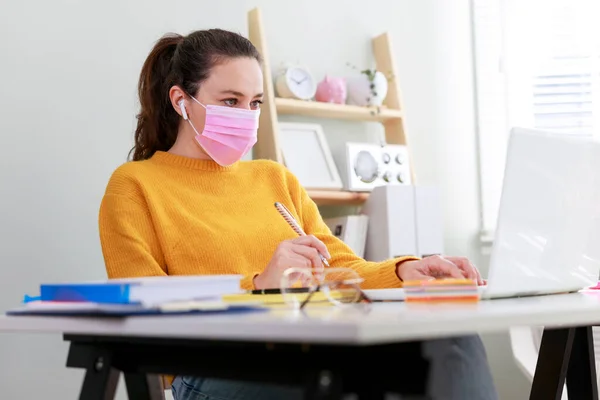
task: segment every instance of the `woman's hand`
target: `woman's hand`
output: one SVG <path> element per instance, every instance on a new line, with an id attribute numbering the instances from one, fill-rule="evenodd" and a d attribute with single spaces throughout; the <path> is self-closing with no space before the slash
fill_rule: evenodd
<path id="1" fill-rule="evenodd" d="M 485 284 L 477 268 L 465 257 L 444 257 L 436 255 L 424 258 L 420 260 L 405 261 L 398 265 L 396 270 L 397 274 L 403 281 L 414 280 L 430 280 L 438 278 L 444 278 L 473 279 L 480 285 Z"/>
<path id="2" fill-rule="evenodd" d="M 271 260 L 263 272 L 254 278 L 254 285 L 256 289 L 279 288 L 281 284 L 281 279 L 285 270 L 289 268 L 313 268 L 318 272 L 322 272 L 324 267 L 319 254 L 323 254 L 329 260 L 330 255 L 325 245 L 318 239 L 315 236 L 307 235 L 284 241 L 279 244 Z"/>

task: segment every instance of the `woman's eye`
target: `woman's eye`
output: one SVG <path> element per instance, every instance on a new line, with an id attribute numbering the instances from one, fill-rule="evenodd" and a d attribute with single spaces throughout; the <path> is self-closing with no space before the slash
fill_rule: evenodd
<path id="1" fill-rule="evenodd" d="M 260 100 L 256 100 L 252 102 L 251 103 L 251 107 L 254 109 L 259 109 L 261 105 L 263 102 Z"/>
<path id="2" fill-rule="evenodd" d="M 228 106 L 235 106 L 237 103 L 237 99 L 227 99 L 222 101 Z"/>

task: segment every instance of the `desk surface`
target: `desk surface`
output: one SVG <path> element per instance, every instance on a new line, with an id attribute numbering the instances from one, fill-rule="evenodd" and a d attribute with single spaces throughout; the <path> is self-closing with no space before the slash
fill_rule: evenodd
<path id="1" fill-rule="evenodd" d="M 247 341 L 289 342 L 369 345 L 495 331 L 505 331 L 514 326 L 545 326 L 549 327 L 591 325 L 600 324 L 600 291 L 598 294 L 580 293 L 510 299 L 488 300 L 473 304 L 444 304 L 434 305 L 395 303 L 374 303 L 368 311 L 355 308 L 320 307 L 301 312 L 279 309 L 273 311 L 235 315 L 186 316 L 136 317 L 122 319 L 112 318 L 5 316 L 0 317 L 0 332 L 30 332 L 93 335 L 204 339 Z"/>

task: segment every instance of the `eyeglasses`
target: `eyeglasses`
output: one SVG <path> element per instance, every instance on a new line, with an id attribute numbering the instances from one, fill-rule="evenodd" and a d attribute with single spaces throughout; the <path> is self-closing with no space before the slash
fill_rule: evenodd
<path id="1" fill-rule="evenodd" d="M 289 268 L 284 273 L 281 280 L 281 285 L 280 289 L 285 303 L 297 309 L 302 309 L 309 304 L 332 304 L 338 306 L 349 304 L 364 303 L 372 303 L 371 299 L 360 289 L 360 285 L 364 280 L 354 270 L 347 268 L 326 268 L 322 271 L 318 271 L 314 269 L 300 268 Z"/>

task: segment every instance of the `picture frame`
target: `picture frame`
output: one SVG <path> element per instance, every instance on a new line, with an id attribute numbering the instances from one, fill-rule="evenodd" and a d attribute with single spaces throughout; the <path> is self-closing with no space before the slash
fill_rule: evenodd
<path id="1" fill-rule="evenodd" d="M 343 183 L 324 135 L 323 129 L 320 124 L 308 123 L 280 122 L 278 135 L 284 164 L 298 179 L 301 185 L 306 189 L 323 190 L 339 190 L 343 189 Z"/>

